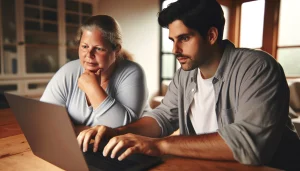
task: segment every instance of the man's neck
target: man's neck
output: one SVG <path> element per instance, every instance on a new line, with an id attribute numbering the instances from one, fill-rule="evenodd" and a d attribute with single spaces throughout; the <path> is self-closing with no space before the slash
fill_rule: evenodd
<path id="1" fill-rule="evenodd" d="M 203 79 L 207 79 L 213 77 L 215 74 L 217 70 L 223 54 L 224 50 L 224 49 L 223 45 L 218 45 L 214 51 L 212 52 L 210 60 L 206 63 L 200 66 L 201 75 Z"/>

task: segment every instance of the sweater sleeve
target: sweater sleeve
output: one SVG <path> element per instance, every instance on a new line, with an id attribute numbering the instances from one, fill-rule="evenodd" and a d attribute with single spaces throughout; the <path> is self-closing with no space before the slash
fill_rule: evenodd
<path id="1" fill-rule="evenodd" d="M 179 127 L 178 120 L 178 96 L 180 95 L 179 88 L 180 90 L 179 85 L 180 87 L 179 81 L 181 70 L 182 69 L 178 69 L 173 79 L 168 87 L 168 90 L 161 103 L 161 104 L 151 111 L 147 112 L 143 115 L 143 117 L 148 116 L 146 117 L 151 117 L 155 119 L 159 125 L 161 129 L 161 137 L 169 135 L 175 131 Z"/>
<path id="2" fill-rule="evenodd" d="M 66 76 L 66 67 L 68 68 L 67 64 L 65 65 L 59 69 L 51 79 L 47 85 L 45 91 L 44 91 L 42 96 L 40 99 L 40 101 L 42 101 L 54 104 L 62 105 L 66 106 L 68 90 L 67 87 L 68 81 L 70 81 Z"/>
<path id="3" fill-rule="evenodd" d="M 128 124 L 133 121 L 138 119 L 143 112 L 148 109 L 148 104 L 147 100 L 148 96 L 148 92 L 144 73 L 141 67 L 134 63 L 130 62 L 131 65 L 124 64 L 123 69 L 117 69 L 115 75 L 113 83 L 116 85 L 110 86 L 111 90 L 109 90 L 108 96 L 93 112 L 95 117 L 92 125 L 106 125 L 112 127 L 117 127 Z M 111 85 L 111 79 L 109 83 Z"/>

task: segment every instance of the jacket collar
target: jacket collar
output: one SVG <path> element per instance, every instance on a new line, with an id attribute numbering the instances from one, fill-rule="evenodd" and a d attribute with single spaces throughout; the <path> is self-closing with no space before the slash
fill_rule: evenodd
<path id="1" fill-rule="evenodd" d="M 213 83 L 219 82 L 218 81 L 218 80 L 222 80 L 223 82 L 227 79 L 230 68 L 228 67 L 230 58 L 231 53 L 233 52 L 235 48 L 234 44 L 230 41 L 226 39 L 227 40 L 223 40 L 222 43 L 223 44 L 225 48 L 220 62 L 216 72 L 214 76 Z M 190 81 L 196 83 L 197 85 L 197 80 L 198 68 L 196 68 L 191 72 L 193 73 L 191 76 Z"/>
<path id="2" fill-rule="evenodd" d="M 230 58 L 231 54 L 235 49 L 235 47 L 233 43 L 228 40 L 223 40 L 222 42 L 225 48 L 220 62 L 216 72 L 214 76 L 214 78 L 219 79 L 217 80 L 222 80 L 223 82 L 227 79 L 229 70 L 230 70 Z"/>

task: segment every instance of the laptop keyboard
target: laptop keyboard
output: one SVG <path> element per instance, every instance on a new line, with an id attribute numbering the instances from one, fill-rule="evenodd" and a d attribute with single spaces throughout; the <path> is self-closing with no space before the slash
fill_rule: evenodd
<path id="1" fill-rule="evenodd" d="M 109 157 L 104 157 L 102 153 L 103 150 L 107 142 L 101 141 L 99 145 L 98 151 L 95 154 L 93 151 L 93 144 L 90 144 L 87 152 L 84 152 L 83 154 L 88 165 L 90 170 L 111 171 L 138 171 L 145 170 L 149 168 L 162 162 L 160 158 L 150 156 L 146 156 L 141 154 L 134 154 L 125 159 L 121 161 L 118 160 L 117 157 L 113 159 Z M 123 149 L 118 152 L 116 156 L 119 156 L 123 151 L 124 153 L 125 149 Z M 110 153 L 107 155 L 110 156 Z"/>
<path id="2" fill-rule="evenodd" d="M 126 159 L 121 161 L 117 160 L 117 158 L 113 159 L 109 157 L 105 157 L 101 154 L 103 153 L 99 151 L 95 153 L 91 151 L 90 151 L 83 153 L 83 154 L 88 164 L 100 169 L 101 170 L 113 170 L 111 171 L 120 170 L 125 170 L 134 166 L 138 164 L 137 162 L 129 160 Z"/>

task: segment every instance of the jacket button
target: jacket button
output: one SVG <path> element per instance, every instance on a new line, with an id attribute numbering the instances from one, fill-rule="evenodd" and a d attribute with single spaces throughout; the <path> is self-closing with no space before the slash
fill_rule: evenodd
<path id="1" fill-rule="evenodd" d="M 218 81 L 215 77 L 212 82 L 214 84 Z"/>

